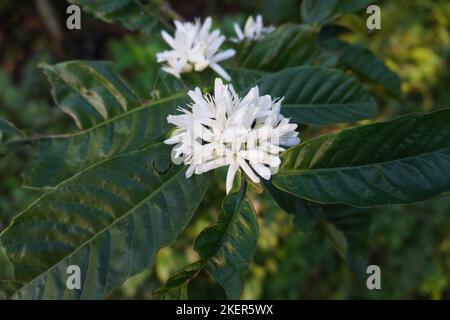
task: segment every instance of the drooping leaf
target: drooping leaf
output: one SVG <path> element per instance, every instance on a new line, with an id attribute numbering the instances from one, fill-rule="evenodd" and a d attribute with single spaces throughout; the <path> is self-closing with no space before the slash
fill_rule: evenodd
<path id="1" fill-rule="evenodd" d="M 24 137 L 24 134 L 15 126 L 10 122 L 2 118 L 0 118 L 0 143 L 6 143 L 15 140 L 20 139 Z"/>
<path id="2" fill-rule="evenodd" d="M 171 276 L 162 287 L 157 290 L 153 293 L 153 297 L 164 300 L 187 300 L 188 296 L 187 291 L 189 282 L 198 274 L 201 269 L 201 262 L 196 262 L 185 267 Z"/>
<path id="3" fill-rule="evenodd" d="M 84 11 L 94 14 L 97 17 L 108 23 L 117 22 L 121 23 L 128 29 L 132 31 L 139 31 L 149 34 L 158 32 L 161 24 L 165 24 L 163 20 L 158 6 L 154 1 L 134 0 L 98 0 L 94 1 L 90 0 L 67 0 L 71 3 L 81 6 Z"/>
<path id="4" fill-rule="evenodd" d="M 317 33 L 315 29 L 305 25 L 288 24 L 280 27 L 260 41 L 253 43 L 251 47 L 243 54 L 237 57 L 240 67 L 270 72 L 275 72 L 286 68 L 298 66 L 310 65 L 314 64 L 318 54 L 318 46 L 316 40 Z"/>
<path id="5" fill-rule="evenodd" d="M 3 247 L 0 246 L 0 281 L 14 280 L 14 268 L 7 255 Z"/>
<path id="6" fill-rule="evenodd" d="M 368 242 L 367 235 L 371 217 L 369 213 L 363 209 L 350 207 L 345 205 L 325 205 L 309 201 L 295 196 L 278 189 L 269 182 L 265 182 L 265 186 L 270 193 L 277 204 L 286 212 L 294 216 L 294 222 L 295 226 L 304 232 L 311 231 L 312 227 L 319 226 L 319 230 L 324 231 L 331 240 L 339 253 L 351 269 L 361 276 L 365 274 L 367 264 L 368 248 Z"/>
<path id="7" fill-rule="evenodd" d="M 294 215 L 294 223 L 301 231 L 305 232 L 310 231 L 317 221 L 323 218 L 324 214 L 322 210 L 320 210 L 321 207 L 312 202 L 303 199 L 283 191 L 277 188 L 273 185 L 271 181 L 264 181 L 264 186 L 269 192 L 272 197 L 281 209 L 290 214 Z"/>
<path id="8" fill-rule="evenodd" d="M 307 141 L 287 151 L 282 155 L 283 161 L 279 172 L 272 180 L 275 186 L 299 197 L 322 203 L 339 203 L 363 207 L 399 203 L 409 203 L 426 199 L 450 190 L 450 118 L 450 108 L 428 114 L 412 114 L 384 123 L 380 123 L 344 130 L 337 134 L 321 136 Z"/>
<path id="9" fill-rule="evenodd" d="M 162 143 L 124 154 L 95 164 L 73 177 L 63 182 L 42 197 L 15 218 L 11 226 L 0 235 L 0 244 L 4 247 L 9 259 L 14 266 L 16 280 L 24 284 L 12 297 L 19 299 L 90 299 L 105 298 L 128 278 L 151 265 L 159 249 L 170 244 L 187 225 L 208 187 L 209 174 L 195 175 L 187 180 L 185 176 L 186 166 L 172 166 L 170 160 L 170 148 Z M 81 290 L 69 290 L 66 286 L 68 265 L 78 265 L 81 270 Z"/>
<path id="10" fill-rule="evenodd" d="M 10 122 L 0 117 L 0 155 L 6 154 L 13 146 L 13 145 L 20 144 L 20 141 L 24 139 L 25 137 L 24 133 L 15 126 Z"/>
<path id="11" fill-rule="evenodd" d="M 266 76 L 259 81 L 260 94 L 268 94 L 274 97 L 284 97 L 282 105 L 282 112 L 284 116 L 291 117 L 294 122 L 312 125 L 326 125 L 336 123 L 357 121 L 363 119 L 374 117 L 377 112 L 377 106 L 375 101 L 368 91 L 352 77 L 337 70 L 329 69 L 318 67 L 298 67 L 281 71 L 277 73 Z"/>
<path id="12" fill-rule="evenodd" d="M 322 226 L 330 239 L 341 256 L 347 263 L 350 268 L 362 279 L 366 274 L 366 269 L 368 265 L 368 252 L 369 252 L 367 236 L 371 220 L 371 214 L 364 209 L 341 205 L 325 205 L 323 209 L 325 212 L 325 217 Z M 315 204 L 310 202 L 310 206 Z"/>
<path id="13" fill-rule="evenodd" d="M 303 23 L 318 24 L 324 24 L 336 19 L 341 15 L 359 11 L 366 7 L 373 2 L 369 0 L 303 0 L 301 4 L 301 15 Z"/>
<path id="14" fill-rule="evenodd" d="M 226 294 L 229 299 L 238 299 L 241 293 L 248 268 L 256 249 L 256 243 L 258 235 L 258 222 L 253 208 L 250 202 L 245 197 L 246 184 L 243 184 L 239 193 L 229 195 L 224 200 L 222 206 L 223 210 L 218 222 L 202 231 L 196 240 L 194 248 L 200 255 L 204 263 L 204 267 L 212 276 L 224 289 Z"/>
<path id="15" fill-rule="evenodd" d="M 326 37 L 320 41 L 322 47 L 332 53 L 338 56 L 339 60 L 348 68 L 352 70 L 363 78 L 386 89 L 386 92 L 395 97 L 399 97 L 401 94 L 401 82 L 399 76 L 388 68 L 381 59 L 376 56 L 367 48 L 360 44 L 351 44 L 335 38 Z"/>
<path id="16" fill-rule="evenodd" d="M 128 86 L 114 71 L 112 63 L 101 61 L 87 61 L 75 60 L 52 65 L 45 64 L 41 65 L 49 80 L 52 86 L 52 93 L 55 100 L 64 112 L 70 115 L 75 121 L 79 128 L 85 129 L 101 123 L 106 120 L 112 118 L 132 109 L 141 104 L 140 100 L 136 95 Z"/>
<path id="17" fill-rule="evenodd" d="M 52 187 L 63 180 L 98 161 L 110 158 L 114 155 L 139 148 L 159 139 L 170 129 L 166 119 L 169 114 L 174 114 L 178 105 L 182 104 L 187 93 L 183 92 L 176 95 L 138 107 L 106 120 L 88 129 L 72 134 L 46 137 L 40 140 L 37 148 L 36 155 L 27 167 L 23 175 L 26 185 L 34 187 Z"/>

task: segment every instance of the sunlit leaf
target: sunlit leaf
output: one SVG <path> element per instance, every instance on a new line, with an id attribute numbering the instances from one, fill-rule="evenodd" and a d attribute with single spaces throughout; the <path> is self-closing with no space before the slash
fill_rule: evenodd
<path id="1" fill-rule="evenodd" d="M 41 66 L 46 74 L 52 86 L 52 93 L 55 100 L 59 105 L 63 111 L 73 117 L 78 127 L 84 129 L 89 128 L 111 118 L 119 115 L 141 104 L 140 100 L 122 79 L 114 72 L 112 63 L 100 61 L 90 61 L 74 60 L 53 65 L 43 64 Z"/>

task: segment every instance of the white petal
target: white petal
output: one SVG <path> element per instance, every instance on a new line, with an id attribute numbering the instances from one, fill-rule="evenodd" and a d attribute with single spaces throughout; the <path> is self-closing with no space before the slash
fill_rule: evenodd
<path id="1" fill-rule="evenodd" d="M 176 144 L 182 142 L 184 134 L 185 133 L 183 133 L 172 136 L 164 141 L 165 144 Z"/>
<path id="2" fill-rule="evenodd" d="M 201 173 L 210 171 L 220 167 L 228 165 L 229 163 L 228 159 L 227 159 L 224 157 L 220 158 L 218 158 L 211 161 L 209 161 L 203 164 L 198 166 L 198 169 Z"/>
<path id="3" fill-rule="evenodd" d="M 191 164 L 186 171 L 186 178 L 188 178 L 192 176 L 195 171 L 197 167 L 197 165 L 195 164 Z"/>
<path id="4" fill-rule="evenodd" d="M 199 35 L 202 38 L 206 37 L 209 32 L 210 29 L 212 25 L 212 19 L 211 17 L 207 17 L 204 22 L 200 30 Z"/>
<path id="5" fill-rule="evenodd" d="M 244 26 L 244 32 L 246 35 L 247 36 L 252 35 L 254 26 L 254 21 L 252 16 L 249 16 Z"/>
<path id="6" fill-rule="evenodd" d="M 216 62 L 214 63 L 220 62 L 224 60 L 226 60 L 232 57 L 236 54 L 236 51 L 233 49 L 227 49 L 227 50 L 220 52 L 212 57 L 212 62 Z"/>
<path id="7" fill-rule="evenodd" d="M 231 79 L 230 75 L 219 65 L 216 63 L 212 63 L 210 66 L 214 71 L 218 73 L 221 77 L 227 81 L 230 81 Z"/>
<path id="8" fill-rule="evenodd" d="M 180 128 L 189 129 L 189 128 L 193 128 L 194 122 L 193 124 L 192 118 L 190 115 L 184 114 L 180 114 L 182 115 L 169 115 L 167 118 L 167 122 L 176 126 Z"/>
<path id="9" fill-rule="evenodd" d="M 281 159 L 279 157 L 270 155 L 270 157 L 268 154 L 264 160 L 265 161 L 263 162 L 271 167 L 276 167 L 280 166 L 281 162 Z"/>
<path id="10" fill-rule="evenodd" d="M 167 67 L 162 67 L 161 70 L 163 70 L 163 71 L 173 75 L 178 78 L 180 78 L 180 72 L 177 70 L 173 68 Z"/>
<path id="11" fill-rule="evenodd" d="M 241 158 L 239 158 L 237 159 L 238 163 L 248 177 L 255 183 L 259 183 L 260 181 L 260 180 L 253 171 L 247 163 Z"/>
<path id="12" fill-rule="evenodd" d="M 162 38 L 164 39 L 167 44 L 168 44 L 173 48 L 175 48 L 175 41 L 173 37 L 172 39 L 172 35 L 171 37 L 167 32 L 163 30 L 164 31 L 161 31 Z"/>
<path id="13" fill-rule="evenodd" d="M 231 164 L 228 169 L 227 173 L 226 182 L 226 192 L 228 195 L 230 191 L 231 191 L 236 173 L 239 168 L 239 165 L 237 164 Z"/>
<path id="14" fill-rule="evenodd" d="M 209 65 L 209 61 L 205 60 L 202 61 L 195 64 L 194 69 L 195 71 L 200 72 L 207 68 Z"/>
<path id="15" fill-rule="evenodd" d="M 261 163 L 265 160 L 267 156 L 263 151 L 255 149 L 256 150 L 243 150 L 239 151 L 239 155 L 243 158 L 249 160 L 250 164 Z"/>
<path id="16" fill-rule="evenodd" d="M 183 158 L 178 155 L 177 154 L 178 149 L 175 147 L 174 147 L 171 152 L 171 159 L 174 164 L 178 165 L 182 163 L 183 162 Z"/>
<path id="17" fill-rule="evenodd" d="M 291 147 L 296 145 L 300 143 L 301 142 L 300 138 L 296 137 L 291 137 L 293 138 L 281 138 L 280 141 L 280 145 L 287 147 Z"/>
<path id="18" fill-rule="evenodd" d="M 237 23 L 234 23 L 234 30 L 237 36 L 237 39 L 240 41 L 244 39 L 244 35 L 241 28 L 240 27 Z"/>
<path id="19" fill-rule="evenodd" d="M 269 180 L 271 176 L 271 172 L 270 168 L 267 167 L 261 164 L 252 164 L 251 166 L 260 176 L 266 180 Z"/>
<path id="20" fill-rule="evenodd" d="M 221 98 L 224 91 L 227 90 L 227 89 L 220 78 L 215 78 L 214 87 L 214 96 L 216 100 L 216 101 L 220 99 Z"/>
<path id="21" fill-rule="evenodd" d="M 212 111 L 210 106 L 204 98 L 200 90 L 197 86 L 193 92 L 192 90 L 188 92 L 189 97 L 193 100 L 196 106 L 203 115 L 210 118 L 214 116 L 213 111 Z M 196 113 L 193 107 L 193 111 L 194 115 Z"/>
<path id="22" fill-rule="evenodd" d="M 183 23 L 177 20 L 174 20 L 174 23 L 176 27 L 177 31 L 186 32 L 186 31 L 185 27 Z"/>

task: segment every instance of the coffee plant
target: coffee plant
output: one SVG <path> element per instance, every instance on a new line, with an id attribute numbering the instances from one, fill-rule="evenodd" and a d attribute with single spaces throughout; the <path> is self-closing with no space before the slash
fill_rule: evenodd
<path id="1" fill-rule="evenodd" d="M 188 284 L 202 272 L 206 272 L 222 287 L 228 299 L 240 298 L 248 267 L 255 253 L 258 234 L 258 221 L 247 191 L 268 193 L 285 212 L 294 216 L 294 224 L 303 231 L 316 225 L 332 239 L 340 255 L 355 273 L 365 272 L 368 263 L 362 252 L 369 218 L 360 208 L 418 202 L 450 191 L 450 108 L 428 113 L 411 113 L 388 121 L 371 123 L 367 119 L 375 118 L 387 101 L 402 101 L 400 78 L 366 47 L 346 41 L 343 36 L 353 31 L 333 23 L 338 17 L 365 9 L 371 1 L 301 1 L 301 22 L 272 26 L 264 25 L 262 16 L 250 17 L 244 25 L 234 25 L 235 36 L 224 38 L 217 22 L 209 18 L 192 22 L 183 21 L 173 10 L 157 1 L 129 0 L 71 0 L 83 10 L 109 23 L 121 23 L 129 30 L 164 40 L 168 48 L 155 56 L 161 67 L 151 94 L 143 98 L 137 95 L 109 62 L 76 60 L 41 66 L 51 85 L 54 101 L 75 121 L 78 131 L 53 135 L 28 135 L 7 120 L 0 119 L 0 153 L 5 154 L 29 145 L 37 149 L 23 173 L 24 186 L 44 190 L 44 194 L 18 215 L 0 235 L 0 297 L 16 299 L 104 299 L 131 277 L 152 266 L 160 249 L 171 245 L 189 223 L 209 189 L 223 190 L 212 177 L 221 166 L 227 169 L 223 201 L 214 205 L 222 211 L 216 222 L 203 230 L 193 244 L 199 260 L 174 273 L 163 286 L 154 292 L 154 297 L 163 299 L 188 298 Z M 75 290 L 67 287 L 68 267 L 74 265 L 80 268 L 81 287 Z"/>

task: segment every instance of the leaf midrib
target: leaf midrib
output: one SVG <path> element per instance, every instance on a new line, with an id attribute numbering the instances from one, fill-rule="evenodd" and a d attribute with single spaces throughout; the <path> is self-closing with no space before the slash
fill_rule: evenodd
<path id="1" fill-rule="evenodd" d="M 205 261 L 206 263 L 210 261 L 212 257 L 216 255 L 218 251 L 222 248 L 226 238 L 229 232 L 229 230 L 237 217 L 242 207 L 244 202 L 246 199 L 245 194 L 244 197 L 243 197 L 238 205 L 234 207 L 237 210 L 234 210 L 233 214 L 222 235 L 221 234 L 220 240 L 214 250 L 214 254 L 213 254 Z M 218 220 L 217 225 L 219 225 L 220 221 L 219 222 Z M 224 210 L 224 208 L 221 209 Z"/>
<path id="2" fill-rule="evenodd" d="M 51 139 L 64 138 L 82 135 L 88 132 L 108 124 L 117 120 L 121 118 L 148 108 L 154 107 L 160 104 L 180 98 L 187 94 L 183 93 L 178 93 L 169 97 L 160 99 L 151 103 L 129 110 L 113 117 L 109 118 L 104 121 L 84 130 L 81 130 L 75 133 L 48 135 L 41 138 L 42 140 L 47 139 Z"/>
<path id="3" fill-rule="evenodd" d="M 45 271 L 26 283 L 19 289 L 11 295 L 14 295 L 23 289 L 28 285 L 37 279 L 45 275 L 55 268 L 58 264 L 66 259 L 69 255 L 73 255 L 79 250 L 92 241 L 93 241 L 100 235 L 104 232 L 112 227 L 124 218 L 129 216 L 135 209 L 139 207 L 161 191 L 161 189 L 171 183 L 173 179 L 177 177 L 187 169 L 184 167 L 177 172 L 171 177 L 162 184 L 155 190 L 149 195 L 139 202 L 133 207 L 122 215 L 122 216 L 115 220 L 107 226 L 102 229 L 98 232 L 92 237 L 81 244 L 70 253 L 59 260 Z M 128 153 L 119 155 L 115 157 L 101 161 L 83 170 L 79 173 L 72 177 L 60 183 L 54 190 L 57 190 L 58 187 L 76 178 L 82 174 L 86 171 L 91 169 L 105 162 L 113 159 L 127 156 L 133 153 L 137 153 L 145 150 L 145 148 L 140 150 L 136 150 Z M 16 217 L 22 216 L 20 215 L 28 210 L 36 203 L 41 199 L 45 197 L 48 194 L 44 194 L 43 196 L 39 198 L 32 204 L 20 214 Z M 162 143 L 150 146 L 148 149 L 156 147 Z M 2 236 L 9 228 L 7 228 L 0 235 L 0 241 Z M 14 226 L 14 222 L 13 220 L 10 227 Z"/>
<path id="4" fill-rule="evenodd" d="M 304 172 L 310 173 L 315 172 L 324 172 L 342 170 L 350 170 L 379 165 L 394 163 L 399 161 L 413 159 L 417 157 L 426 156 L 434 153 L 438 153 L 447 151 L 450 151 L 450 147 L 446 147 L 432 151 L 423 153 L 417 155 L 399 158 L 397 159 L 378 162 L 361 165 L 351 166 L 337 167 L 327 168 L 307 169 L 309 168 L 301 169 L 284 169 L 286 170 L 281 169 L 277 176 L 281 176 L 300 175 Z"/>
<path id="5" fill-rule="evenodd" d="M 285 108 L 323 108 L 334 107 L 332 108 L 339 107 L 350 107 L 363 105 L 368 106 L 376 106 L 376 105 L 370 102 L 365 102 L 365 100 L 360 102 L 345 103 L 347 102 L 337 103 L 323 103 L 315 104 L 314 102 L 308 103 L 298 103 L 282 104 L 282 109 Z"/>

